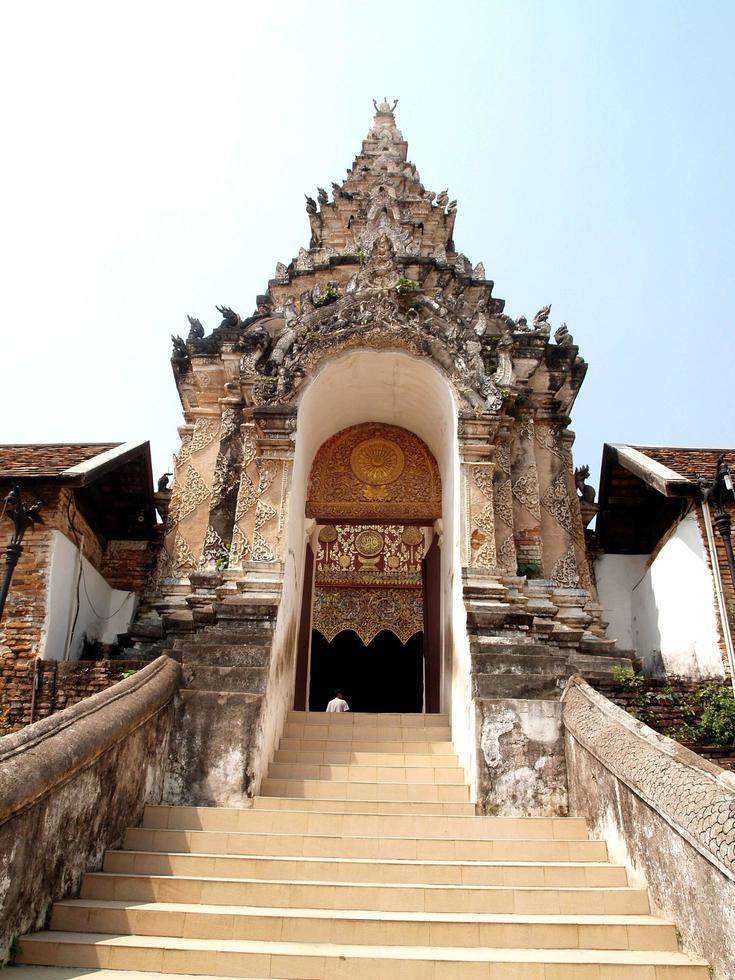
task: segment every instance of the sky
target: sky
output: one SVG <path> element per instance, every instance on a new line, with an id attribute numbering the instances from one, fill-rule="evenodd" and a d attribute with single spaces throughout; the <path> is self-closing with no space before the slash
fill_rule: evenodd
<path id="1" fill-rule="evenodd" d="M 151 441 L 156 475 L 169 468 L 183 420 L 169 361 L 171 333 L 187 334 L 189 313 L 211 330 L 221 321 L 214 307 L 225 303 L 247 317 L 279 261 L 288 263 L 310 239 L 303 193 L 343 178 L 372 122 L 372 98 L 400 99 L 396 117 L 425 187 L 459 200 L 454 242 L 475 263 L 482 260 L 510 316 L 528 315 L 550 302 L 552 330 L 565 321 L 590 369 L 573 412 L 575 464 L 589 463 L 595 484 L 603 443 L 735 446 L 732 422 L 735 125 L 734 4 L 731 0 L 591 0 L 373 1 L 369 3 L 301 2 L 40 2 L 0 5 L 0 442 Z"/>

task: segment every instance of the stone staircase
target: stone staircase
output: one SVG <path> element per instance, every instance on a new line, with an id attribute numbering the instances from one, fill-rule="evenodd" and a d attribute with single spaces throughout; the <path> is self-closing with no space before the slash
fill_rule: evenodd
<path id="1" fill-rule="evenodd" d="M 609 862 L 605 843 L 589 839 L 582 818 L 501 818 L 477 816 L 450 740 L 446 715 L 317 715 L 291 711 L 278 751 L 251 809 L 147 806 L 141 827 L 128 829 L 121 849 L 106 852 L 102 871 L 84 875 L 80 897 L 55 903 L 49 930 L 21 938 L 13 980 L 44 980 L 40 966 L 56 967 L 51 980 L 68 980 L 92 968 L 98 978 L 166 974 L 305 980 L 372 980 L 380 974 L 395 980 L 708 980 L 708 965 L 678 951 L 675 927 L 650 914 L 647 890 L 629 886 L 625 869 Z"/>
<path id="2" fill-rule="evenodd" d="M 612 667 L 632 667 L 630 651 L 617 650 L 615 641 L 606 637 L 606 624 L 602 620 L 602 609 L 584 590 L 559 587 L 545 580 L 528 580 L 523 577 L 505 576 L 496 582 L 475 581 L 465 573 L 464 594 L 472 660 L 473 693 L 476 698 L 505 699 L 559 699 L 570 675 L 579 672 L 591 682 L 611 678 Z"/>

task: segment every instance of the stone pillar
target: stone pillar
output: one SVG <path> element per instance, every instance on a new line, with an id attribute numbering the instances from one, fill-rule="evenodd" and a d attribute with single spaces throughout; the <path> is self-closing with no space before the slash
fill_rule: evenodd
<path id="1" fill-rule="evenodd" d="M 511 468 L 513 445 L 513 433 L 509 427 L 504 426 L 499 434 L 495 452 L 495 465 L 493 485 L 495 524 L 496 558 L 498 567 L 505 575 L 517 575 L 517 560 L 514 536 L 513 503 Z"/>
<path id="2" fill-rule="evenodd" d="M 567 461 L 568 452 L 564 442 L 562 425 L 555 419 L 536 420 L 535 427 L 536 458 L 541 506 L 541 527 L 544 543 L 544 575 L 557 585 L 566 588 L 580 588 L 580 581 L 573 535 L 573 523 L 569 477 L 573 477 Z"/>
<path id="3" fill-rule="evenodd" d="M 285 551 L 288 516 L 288 501 L 292 476 L 296 408 L 289 405 L 255 408 L 251 417 L 242 427 L 243 456 L 230 553 L 230 568 L 242 568 L 244 563 L 282 563 Z"/>
<path id="4" fill-rule="evenodd" d="M 223 568 L 228 566 L 242 464 L 242 449 L 240 433 L 243 411 L 241 403 L 223 405 L 219 438 L 219 447 L 214 467 L 209 506 L 209 519 L 201 551 L 200 566 L 204 568 Z"/>
<path id="5" fill-rule="evenodd" d="M 174 481 L 169 509 L 164 561 L 169 565 L 162 576 L 185 577 L 197 567 L 209 523 L 209 506 L 219 445 L 220 421 L 219 413 L 209 412 L 198 415 L 192 423 L 180 428 L 182 443 L 174 464 Z"/>
<path id="6" fill-rule="evenodd" d="M 492 459 L 494 450 L 493 439 L 498 424 L 466 418 L 460 421 L 459 443 L 461 474 L 461 547 L 463 567 L 494 574 L 497 570 L 493 481 L 494 463 Z"/>
<path id="7" fill-rule="evenodd" d="M 529 418 L 523 420 L 518 427 L 512 458 L 511 468 L 514 540 L 516 553 L 517 567 L 522 569 L 529 566 L 544 569 L 544 552 L 541 529 L 541 511 L 539 499 L 539 486 L 534 445 L 534 421 Z"/>

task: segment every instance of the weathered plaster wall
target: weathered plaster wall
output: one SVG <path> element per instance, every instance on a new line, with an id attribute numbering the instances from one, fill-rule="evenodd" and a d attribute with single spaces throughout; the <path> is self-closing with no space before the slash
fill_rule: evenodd
<path id="1" fill-rule="evenodd" d="M 50 549 L 44 647 L 43 654 L 45 659 L 79 659 L 85 639 L 111 644 L 115 642 L 117 635 L 126 632 L 134 616 L 138 597 L 133 593 L 111 588 L 102 576 L 67 537 L 58 531 L 52 531 Z M 79 583 L 77 616 L 77 586 L 81 570 L 82 578 Z M 71 633 L 75 615 L 76 622 Z"/>
<path id="2" fill-rule="evenodd" d="M 606 839 L 612 860 L 626 864 L 636 882 L 647 883 L 654 911 L 673 920 L 681 934 L 683 948 L 707 958 L 713 966 L 715 980 L 732 980 L 735 961 L 735 777 L 640 723 L 591 688 L 577 675 L 571 679 L 563 696 L 563 715 L 569 779 L 570 811 L 589 819 L 594 834 Z"/>
<path id="3" fill-rule="evenodd" d="M 221 691 L 181 690 L 176 699 L 171 737 L 171 749 L 166 760 L 162 801 L 173 805 L 220 806 L 247 806 L 262 777 L 260 748 L 263 696 Z"/>
<path id="4" fill-rule="evenodd" d="M 44 926 L 52 902 L 76 891 L 84 871 L 100 868 L 105 849 L 118 844 L 126 827 L 138 823 L 145 803 L 161 800 L 162 765 L 168 746 L 173 696 L 179 680 L 179 666 L 163 656 L 129 679 L 78 704 L 0 740 L 0 964 L 6 960 L 16 936 Z"/>
<path id="5" fill-rule="evenodd" d="M 478 769 L 478 803 L 485 814 L 503 816 L 536 816 L 565 815 L 568 811 L 566 765 L 562 719 L 562 707 L 560 701 L 507 699 L 499 700 L 475 699 L 475 710 L 479 744 Z"/>
<path id="6" fill-rule="evenodd" d="M 656 676 L 667 674 L 697 678 L 722 678 L 723 670 L 712 576 L 707 564 L 704 541 L 693 513 L 685 517 L 657 554 L 649 569 L 633 590 L 631 602 L 637 649 L 646 673 Z"/>
<path id="7" fill-rule="evenodd" d="M 630 555 L 604 554 L 596 557 L 594 562 L 597 590 L 600 604 L 604 607 L 604 619 L 609 623 L 608 636 L 617 641 L 618 648 L 622 650 L 637 650 L 633 621 L 632 602 L 633 590 L 645 574 L 648 555 Z"/>

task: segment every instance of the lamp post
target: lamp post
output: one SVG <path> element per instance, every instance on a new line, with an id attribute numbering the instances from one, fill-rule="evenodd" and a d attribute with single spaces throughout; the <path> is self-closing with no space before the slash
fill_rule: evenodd
<path id="1" fill-rule="evenodd" d="M 713 509 L 713 524 L 723 541 L 732 583 L 735 589 L 735 561 L 731 533 L 731 516 L 727 508 L 727 503 L 735 502 L 735 494 L 733 490 L 733 479 L 723 453 L 717 460 L 713 481 L 700 480 L 700 484 L 704 501 Z"/>
<path id="2" fill-rule="evenodd" d="M 42 522 L 39 513 L 42 503 L 38 501 L 27 509 L 22 498 L 20 488 L 16 483 L 8 494 L 4 501 L 5 507 L 9 509 L 9 516 L 14 525 L 14 530 L 6 549 L 6 563 L 2 586 L 0 590 L 0 621 L 2 618 L 5 604 L 14 570 L 22 553 L 22 541 L 27 529 L 34 524 Z"/>

